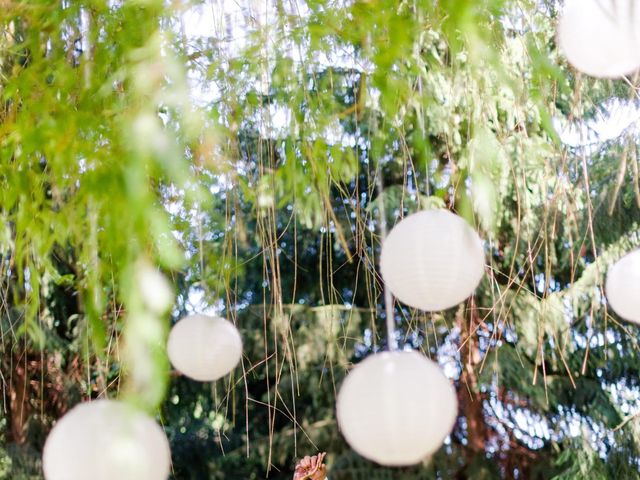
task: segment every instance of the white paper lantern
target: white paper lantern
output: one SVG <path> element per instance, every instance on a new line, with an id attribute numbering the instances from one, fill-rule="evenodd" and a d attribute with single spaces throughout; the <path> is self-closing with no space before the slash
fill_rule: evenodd
<path id="1" fill-rule="evenodd" d="M 455 306 L 471 295 L 477 287 L 484 274 L 484 254 L 482 242 L 476 232 L 460 217 L 446 210 L 427 210 L 408 216 L 394 227 L 383 243 L 380 264 L 381 272 L 384 282 L 394 295 L 405 304 L 427 311 L 437 311 Z"/>
<path id="2" fill-rule="evenodd" d="M 451 431 L 457 416 L 457 397 L 451 382 L 446 378 L 438 365 L 417 352 L 397 351 L 372 355 L 354 368 L 347 376 L 340 389 L 337 400 L 337 419 L 342 434 L 353 449 L 366 458 L 386 466 L 404 466 L 416 464 L 437 451 Z"/>
<path id="3" fill-rule="evenodd" d="M 43 469 L 46 480 L 166 480 L 170 472 L 171 453 L 167 439 L 159 425 L 146 415 L 121 402 L 109 400 L 99 400 L 76 406 L 60 419 L 50 433 L 45 443 L 43 457 Z"/>
<path id="4" fill-rule="evenodd" d="M 612 309 L 621 317 L 627 320 L 640 324 L 640 250 L 636 250 L 622 258 L 611 267 L 608 272 L 606 281 L 605 290 L 608 302 Z"/>
<path id="5" fill-rule="evenodd" d="M 168 353 L 170 361 L 176 369 L 185 375 L 195 380 L 202 381 L 214 381 L 230 373 L 240 361 L 242 353 L 242 341 L 239 332 L 232 323 L 222 318 L 202 315 L 197 314 L 184 318 L 175 324 L 170 333 L 168 343 Z"/>
<path id="6" fill-rule="evenodd" d="M 615 78 L 632 73 L 640 68 L 640 3 L 635 0 L 567 0 L 564 11 L 558 26 L 558 43 L 568 60 L 576 69 L 594 77 L 605 78 Z"/>

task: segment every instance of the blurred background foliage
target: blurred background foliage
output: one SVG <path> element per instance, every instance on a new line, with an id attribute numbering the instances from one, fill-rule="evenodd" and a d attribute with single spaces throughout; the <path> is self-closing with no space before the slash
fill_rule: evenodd
<path id="1" fill-rule="evenodd" d="M 175 479 L 290 479 L 296 457 L 327 450 L 331 479 L 639 478 L 640 463 L 640 396 L 637 327 L 620 321 L 607 307 L 602 286 L 608 265 L 640 243 L 640 185 L 638 176 L 637 78 L 598 82 L 575 73 L 558 52 L 554 36 L 560 3 L 552 0 L 262 0 L 258 1 L 66 0 L 46 1 L 0 0 L 0 378 L 3 398 L 0 419 L 0 478 L 41 479 L 40 451 L 52 423 L 80 400 L 119 395 L 147 410 L 163 424 L 171 443 Z M 346 372 L 365 355 L 385 348 L 383 296 L 377 266 L 381 201 L 391 225 L 420 208 L 449 208 L 466 218 L 485 238 L 488 273 L 473 299 L 450 311 L 429 315 L 394 304 L 400 343 L 436 359 L 456 385 L 461 410 L 453 433 L 435 457 L 412 469 L 383 469 L 352 453 L 338 432 L 334 412 L 335 393 Z M 191 312 L 218 313 L 241 328 L 245 344 L 244 360 L 231 376 L 212 384 L 198 384 L 171 372 L 163 345 L 171 323 Z M 169 315 L 154 310 L 138 280 L 148 266 L 157 267 L 173 284 L 177 300 Z"/>

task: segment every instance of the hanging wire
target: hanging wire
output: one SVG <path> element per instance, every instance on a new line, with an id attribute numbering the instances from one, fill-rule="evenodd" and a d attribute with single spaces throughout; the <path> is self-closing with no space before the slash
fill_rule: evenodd
<path id="1" fill-rule="evenodd" d="M 387 285 L 383 282 L 383 288 L 386 316 L 386 320 L 388 347 L 390 351 L 398 350 L 398 343 L 395 334 L 395 323 L 393 305 L 393 297 Z M 384 203 L 384 188 L 382 176 L 382 167 L 379 165 L 377 176 L 377 180 L 378 196 L 380 200 L 379 205 L 379 214 L 380 232 L 382 241 L 383 243 L 387 236 L 387 228 L 386 211 Z"/>

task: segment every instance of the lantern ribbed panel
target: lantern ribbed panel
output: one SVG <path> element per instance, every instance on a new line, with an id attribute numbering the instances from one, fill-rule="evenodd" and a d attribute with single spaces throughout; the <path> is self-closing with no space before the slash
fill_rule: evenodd
<path id="1" fill-rule="evenodd" d="M 438 365 L 417 352 L 397 351 L 372 355 L 356 366 L 348 375 L 342 385 L 337 400 L 337 418 L 340 430 L 351 447 L 362 456 L 383 465 L 392 466 L 403 466 L 416 464 L 437 451 L 451 431 L 457 416 L 457 397 L 451 382 L 445 377 Z"/>
<path id="2" fill-rule="evenodd" d="M 43 456 L 43 468 L 46 480 L 166 480 L 169 476 L 171 455 L 167 438 L 158 424 L 144 414 L 121 402 L 109 400 L 99 400 L 76 406 L 60 419 L 50 433 L 45 444 Z"/>
<path id="3" fill-rule="evenodd" d="M 452 307 L 463 301 L 473 293 L 484 274 L 484 253 L 482 243 L 476 232 L 460 217 L 446 210 L 427 210 L 408 216 L 394 227 L 383 243 L 380 264 L 381 272 L 384 282 L 395 296 L 407 305 L 427 311 L 437 311 Z"/>
<path id="4" fill-rule="evenodd" d="M 569 62 L 578 70 L 594 77 L 605 78 L 615 78 L 632 73 L 640 68 L 640 3 L 635 0 L 568 0 L 558 26 L 558 44 Z"/>
<path id="5" fill-rule="evenodd" d="M 610 268 L 607 274 L 607 278 L 605 288 L 606 297 L 611 308 L 621 317 L 627 320 L 640 324 L 640 250 L 636 250 L 623 257 Z"/>
<path id="6" fill-rule="evenodd" d="M 183 374 L 197 381 L 214 381 L 230 373 L 240 361 L 242 353 L 242 341 L 239 332 L 232 323 L 223 318 L 200 315 L 192 315 L 184 318 L 175 324 L 170 333 L 167 348 L 169 358 L 174 367 Z"/>

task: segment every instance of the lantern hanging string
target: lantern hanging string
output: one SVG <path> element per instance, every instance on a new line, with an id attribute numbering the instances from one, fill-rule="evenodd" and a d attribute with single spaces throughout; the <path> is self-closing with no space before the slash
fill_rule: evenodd
<path id="1" fill-rule="evenodd" d="M 398 343 L 395 334 L 395 323 L 393 307 L 393 298 L 390 290 L 383 280 L 384 303 L 385 303 L 387 333 L 388 347 L 390 351 L 394 351 L 398 349 Z M 381 240 L 383 243 L 387 236 L 387 226 L 386 211 L 384 203 L 384 188 L 382 176 L 383 174 L 381 165 L 379 161 L 379 166 L 377 174 L 377 183 L 379 202 L 379 217 Z"/>

